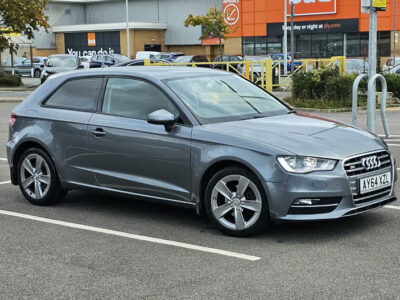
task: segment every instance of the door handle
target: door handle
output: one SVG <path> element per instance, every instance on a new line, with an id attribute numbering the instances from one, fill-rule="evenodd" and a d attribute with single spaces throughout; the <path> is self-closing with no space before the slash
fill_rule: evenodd
<path id="1" fill-rule="evenodd" d="M 101 128 L 96 128 L 95 130 L 91 131 L 93 135 L 95 135 L 97 137 L 102 137 L 106 135 L 106 132 Z"/>

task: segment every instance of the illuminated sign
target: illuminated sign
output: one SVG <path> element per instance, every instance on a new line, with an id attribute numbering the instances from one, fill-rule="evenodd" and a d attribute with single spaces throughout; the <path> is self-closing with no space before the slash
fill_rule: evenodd
<path id="1" fill-rule="evenodd" d="M 315 15 L 334 14 L 336 13 L 336 0 L 285 0 L 288 1 L 288 5 L 289 5 L 293 3 L 294 4 L 294 8 L 295 16 Z"/>
<path id="2" fill-rule="evenodd" d="M 90 33 L 86 34 L 88 35 L 88 46 L 96 46 L 96 34 L 94 33 Z"/>

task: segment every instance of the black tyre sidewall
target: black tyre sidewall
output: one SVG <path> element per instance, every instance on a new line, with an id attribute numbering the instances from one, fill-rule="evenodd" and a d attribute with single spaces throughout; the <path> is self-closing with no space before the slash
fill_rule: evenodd
<path id="1" fill-rule="evenodd" d="M 219 171 L 212 177 L 207 185 L 205 192 L 204 206 L 208 217 L 219 230 L 228 235 L 232 236 L 241 237 L 245 237 L 257 234 L 267 229 L 270 225 L 270 214 L 268 202 L 265 193 L 264 189 L 257 177 L 250 171 L 244 168 L 240 167 L 228 167 Z M 259 217 L 255 224 L 250 227 L 243 230 L 233 230 L 228 228 L 224 226 L 217 220 L 212 212 L 211 207 L 211 197 L 212 191 L 217 182 L 224 177 L 230 175 L 242 175 L 246 177 L 252 181 L 257 187 L 261 195 L 262 199 L 262 209 Z"/>
<path id="2" fill-rule="evenodd" d="M 53 204 L 63 198 L 64 192 L 61 187 L 59 183 L 58 176 L 54 165 L 52 161 L 48 155 L 42 150 L 38 148 L 32 148 L 25 151 L 20 157 L 18 163 L 18 167 L 17 171 L 18 177 L 18 183 L 21 191 L 25 198 L 30 202 L 35 205 L 39 205 L 43 206 Z M 31 154 L 37 154 L 41 156 L 45 160 L 48 165 L 51 177 L 50 188 L 48 192 L 44 198 L 40 199 L 35 199 L 30 197 L 26 192 L 22 185 L 21 180 L 20 172 L 22 163 L 25 158 Z"/>

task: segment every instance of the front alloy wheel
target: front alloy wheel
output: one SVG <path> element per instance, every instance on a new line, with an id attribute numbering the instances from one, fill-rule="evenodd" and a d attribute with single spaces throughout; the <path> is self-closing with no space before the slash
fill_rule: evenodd
<path id="1" fill-rule="evenodd" d="M 255 233 L 265 228 L 269 222 L 268 205 L 261 187 L 258 182 L 257 178 L 250 172 L 244 169 L 235 167 L 225 169 L 217 173 L 211 180 L 207 190 L 209 206 L 206 202 L 206 208 L 209 216 L 220 230 L 230 235 L 239 236 L 247 236 Z"/>

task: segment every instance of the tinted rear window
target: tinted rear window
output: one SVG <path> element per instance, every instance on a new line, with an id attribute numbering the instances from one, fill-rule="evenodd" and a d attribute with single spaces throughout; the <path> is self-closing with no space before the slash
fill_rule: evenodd
<path id="1" fill-rule="evenodd" d="M 102 78 L 80 78 L 78 79 L 70 80 L 65 83 L 46 101 L 45 105 L 48 106 L 58 108 L 78 110 L 87 111 L 94 111 L 96 107 L 97 103 L 96 99 L 97 93 L 101 87 L 102 82 Z"/>

